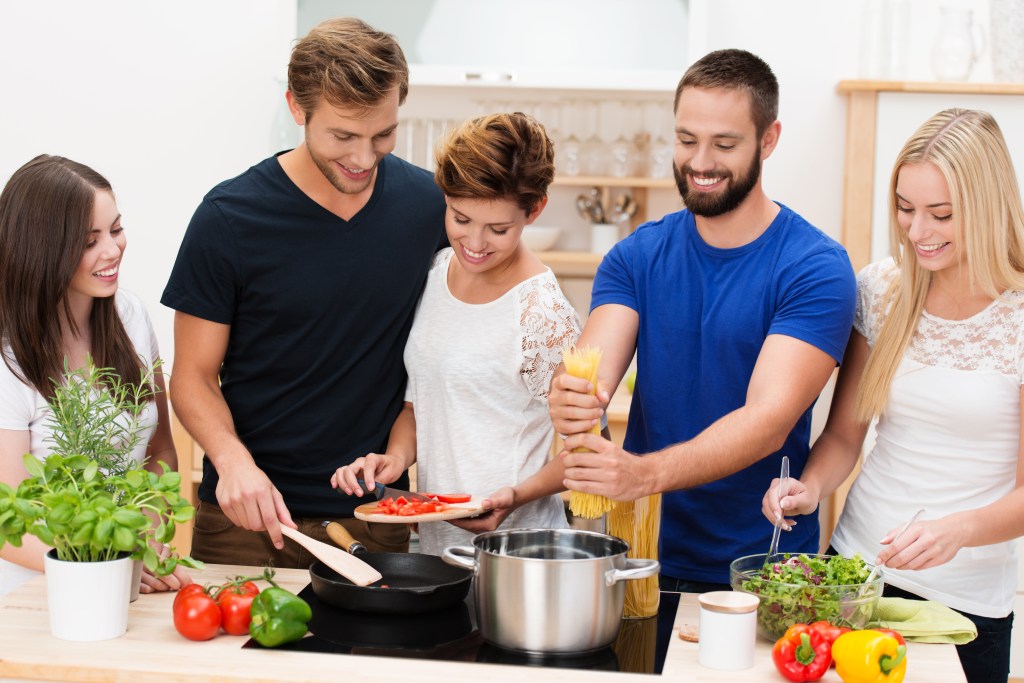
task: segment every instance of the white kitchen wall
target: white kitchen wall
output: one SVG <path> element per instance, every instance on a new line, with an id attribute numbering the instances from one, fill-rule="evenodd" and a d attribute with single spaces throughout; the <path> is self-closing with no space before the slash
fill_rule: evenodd
<path id="1" fill-rule="evenodd" d="M 0 184 L 29 159 L 41 153 L 62 155 L 92 166 L 111 181 L 130 241 L 121 272 L 122 285 L 142 296 L 152 317 L 167 363 L 173 358 L 172 313 L 158 302 L 188 221 L 203 195 L 218 182 L 236 175 L 268 155 L 272 116 L 283 93 L 273 79 L 287 59 L 290 40 L 295 36 L 293 0 L 178 0 L 172 3 L 133 0 L 0 2 L 0 76 L 4 104 L 0 111 Z"/>

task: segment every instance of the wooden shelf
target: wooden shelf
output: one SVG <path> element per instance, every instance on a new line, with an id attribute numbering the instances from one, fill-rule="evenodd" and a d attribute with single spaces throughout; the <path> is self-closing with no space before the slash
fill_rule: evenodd
<path id="1" fill-rule="evenodd" d="M 575 251 L 543 251 L 535 253 L 542 261 L 546 265 L 559 277 L 579 277 L 592 278 L 604 255 L 589 252 Z"/>
<path id="2" fill-rule="evenodd" d="M 984 94 L 1007 95 L 1024 95 L 1024 83 L 982 83 L 960 82 L 918 82 L 896 81 L 858 80 L 841 80 L 837 86 L 837 92 L 842 93 L 865 92 L 891 92 L 914 93 L 949 94 Z"/>
<path id="3" fill-rule="evenodd" d="M 576 187 L 590 187 L 594 186 L 601 187 L 639 188 L 664 189 L 670 189 L 676 186 L 673 178 L 624 177 L 598 176 L 556 176 L 553 182 L 553 186 Z"/>

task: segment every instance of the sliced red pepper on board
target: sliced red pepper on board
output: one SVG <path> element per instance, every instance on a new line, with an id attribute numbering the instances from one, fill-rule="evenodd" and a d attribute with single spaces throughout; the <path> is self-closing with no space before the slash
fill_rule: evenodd
<path id="1" fill-rule="evenodd" d="M 789 628 L 772 648 L 772 659 L 776 668 L 786 679 L 798 683 L 820 680 L 828 670 L 832 662 L 831 645 L 820 632 L 806 624 L 795 624 Z"/>
<path id="2" fill-rule="evenodd" d="M 450 504 L 457 503 L 462 503 L 469 502 L 472 498 L 471 494 L 465 493 L 450 493 L 448 494 L 435 494 L 436 499 L 441 502 Z"/>
<path id="3" fill-rule="evenodd" d="M 403 497 L 395 499 L 385 499 L 378 502 L 376 512 L 380 514 L 396 515 L 401 516 L 413 516 L 436 512 L 442 512 L 448 510 L 449 506 L 445 503 L 435 500 L 424 501 L 416 500 L 408 500 Z"/>

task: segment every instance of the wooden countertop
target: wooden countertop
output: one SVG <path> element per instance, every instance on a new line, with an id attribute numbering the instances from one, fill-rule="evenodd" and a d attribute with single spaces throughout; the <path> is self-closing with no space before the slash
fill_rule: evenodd
<path id="1" fill-rule="evenodd" d="M 456 680 L 486 679 L 494 683 L 521 681 L 525 669 L 519 666 L 285 651 L 241 649 L 246 637 L 221 635 L 209 641 L 192 643 L 175 632 L 171 618 L 172 594 L 143 595 L 131 606 L 127 633 L 119 639 L 82 643 L 57 640 L 50 635 L 43 576 L 0 599 L 0 679 L 91 681 L 123 680 L 138 683 L 192 680 L 213 682 L 344 681 L 378 681 L 385 683 L 414 680 L 418 683 L 451 683 Z M 698 681 L 727 682 L 783 681 L 770 661 L 770 643 L 758 640 L 754 669 L 729 673 L 702 668 L 697 662 L 698 646 L 672 637 L 662 678 L 644 674 L 628 674 L 566 669 L 530 668 L 528 676 L 531 680 L 570 681 Z M 953 646 L 910 643 L 907 682 L 965 681 Z M 260 573 L 249 568 L 210 564 L 194 577 L 201 582 L 220 582 L 228 576 Z M 309 582 L 307 570 L 278 570 L 279 584 L 297 593 Z M 696 595 L 683 594 L 675 625 L 697 624 Z M 840 683 L 833 669 L 822 681 Z"/>

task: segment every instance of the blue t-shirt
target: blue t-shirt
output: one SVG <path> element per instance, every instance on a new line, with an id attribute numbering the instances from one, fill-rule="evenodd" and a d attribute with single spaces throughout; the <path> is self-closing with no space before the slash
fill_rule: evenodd
<path id="1" fill-rule="evenodd" d="M 208 192 L 192 218 L 161 301 L 164 305 L 197 317 L 232 326 L 220 375 L 222 391 L 239 437 L 280 492 L 292 515 L 304 517 L 347 517 L 363 499 L 341 495 L 329 485 L 335 469 L 371 452 L 384 452 L 392 424 L 402 408 L 406 378 L 402 355 L 434 252 L 444 244 L 444 198 L 429 173 L 389 154 L 380 161 L 370 200 L 347 221 L 316 203 L 290 180 L 275 157 L 266 160 Z M 198 498 L 215 504 L 218 476 L 207 457 Z M 406 475 L 395 486 L 408 489 Z"/>
<path id="2" fill-rule="evenodd" d="M 765 338 L 771 333 L 793 337 L 821 349 L 840 362 L 851 331 L 856 301 L 855 276 L 844 248 L 783 205 L 780 212 L 765 232 L 751 243 L 732 249 L 713 248 L 700 237 L 692 214 L 687 209 L 643 225 L 615 246 L 602 262 L 595 277 L 591 309 L 608 304 L 624 305 L 638 312 L 637 375 L 624 444 L 625 450 L 643 455 L 693 438 L 714 422 L 745 404 L 749 381 Z M 807 408 L 779 451 L 724 479 L 694 488 L 664 494 L 660 547 L 663 575 L 694 581 L 728 583 L 728 564 L 737 557 L 767 552 L 773 528 L 761 512 L 761 498 L 773 478 L 778 476 L 782 455 L 790 456 L 792 477 L 799 477 L 808 457 L 811 408 Z M 781 542 L 783 551 L 817 552 L 819 536 L 817 514 L 805 516 Z"/>

